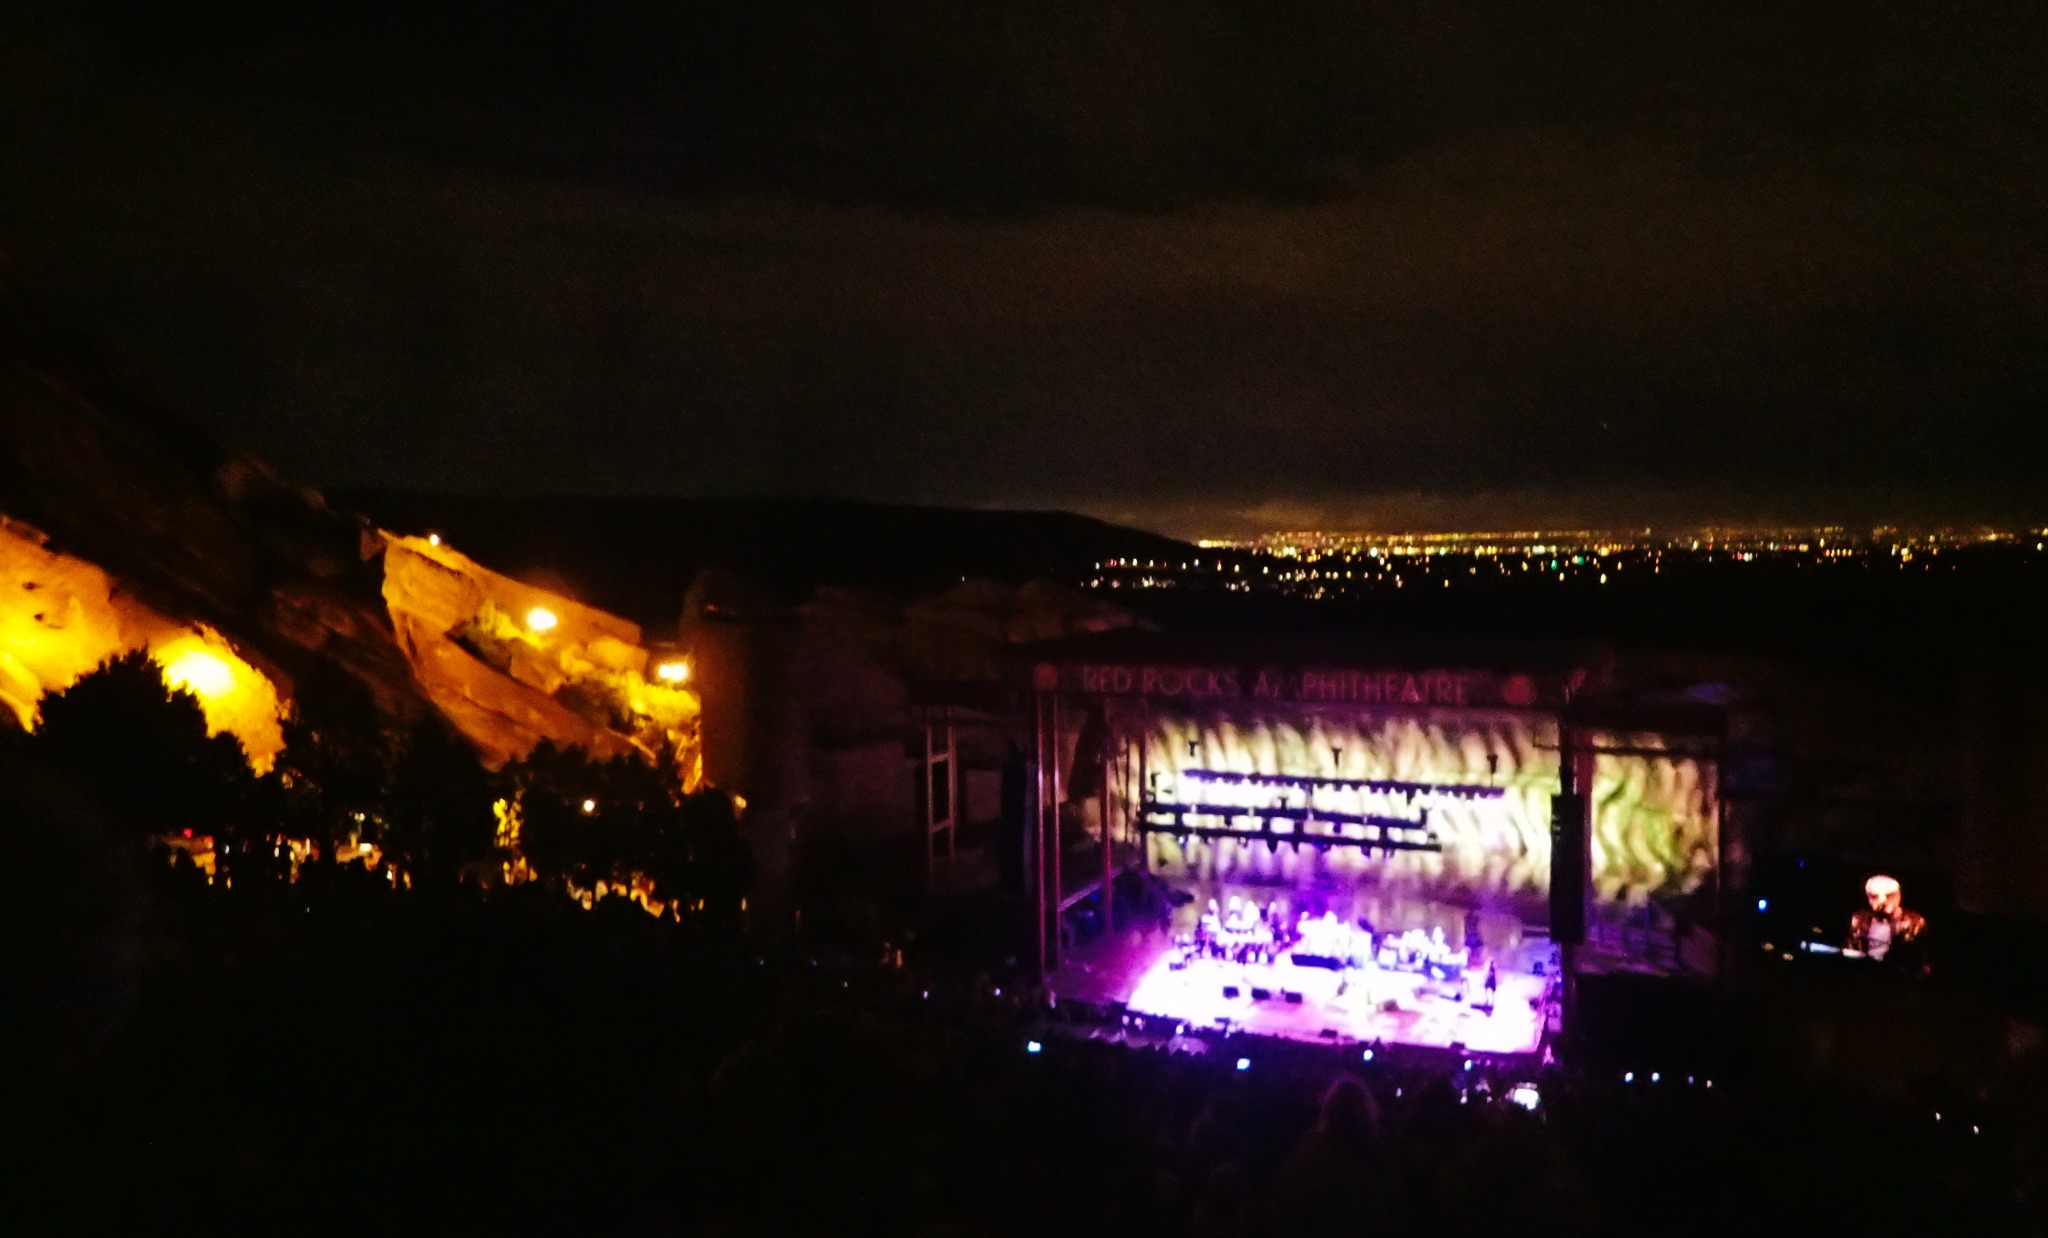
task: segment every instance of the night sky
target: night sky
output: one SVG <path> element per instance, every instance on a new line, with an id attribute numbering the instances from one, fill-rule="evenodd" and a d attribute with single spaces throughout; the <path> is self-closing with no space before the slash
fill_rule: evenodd
<path id="1" fill-rule="evenodd" d="M 1188 533 L 1272 526 L 1602 520 L 2039 517 L 2048 407 L 2048 23 L 2032 4 L 1724 0 L 1543 4 L 1243 0 L 567 2 L 37 0 L 0 19 L 0 240 L 19 286 L 221 436 L 316 482 L 518 494 L 830 494 L 892 500 L 1072 507 Z"/>

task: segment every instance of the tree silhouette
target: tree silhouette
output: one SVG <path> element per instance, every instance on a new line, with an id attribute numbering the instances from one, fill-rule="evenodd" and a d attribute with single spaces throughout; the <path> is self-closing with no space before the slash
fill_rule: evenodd
<path id="1" fill-rule="evenodd" d="M 754 880 L 754 855 L 739 833 L 739 818 L 730 794 L 704 788 L 681 798 L 652 822 L 641 852 L 641 870 L 651 877 L 657 896 L 674 903 L 699 904 L 719 922 L 736 922 L 740 901 Z"/>
<path id="2" fill-rule="evenodd" d="M 290 833 L 317 840 L 327 849 L 357 833 L 376 836 L 400 751 L 399 744 L 378 713 L 367 689 L 358 681 L 325 663 L 317 663 L 295 681 L 292 704 L 283 726 L 285 743 L 271 776 Z"/>
<path id="3" fill-rule="evenodd" d="M 544 742 L 522 761 L 508 765 L 501 775 L 506 795 L 516 797 L 521 807 L 520 849 L 530 865 L 544 877 L 590 890 L 597 881 L 619 882 L 642 876 L 651 882 L 657 899 L 684 906 L 702 902 L 706 910 L 735 915 L 752 875 L 752 858 L 739 834 L 732 799 L 722 792 L 706 790 L 684 795 L 673 754 L 663 753 L 652 763 L 630 756 L 595 761 L 581 750 L 559 748 Z"/>
<path id="4" fill-rule="evenodd" d="M 227 733 L 209 737 L 204 715 L 196 696 L 167 686 L 158 667 L 145 652 L 136 651 L 109 660 L 64 691 L 45 697 L 32 746 L 38 758 L 74 777 L 83 791 L 98 802 L 118 829 L 145 836 L 187 830 L 229 839 L 260 833 L 261 822 L 251 821 L 253 779 L 239 743 Z"/>
<path id="5" fill-rule="evenodd" d="M 474 751 L 438 714 L 428 713 L 405 734 L 393 765 L 381 811 L 378 841 L 411 877 L 433 881 L 451 879 L 467 864 L 490 855 L 495 837 L 492 783 Z"/>
<path id="6" fill-rule="evenodd" d="M 503 776 L 509 794 L 517 796 L 521 815 L 520 848 L 530 864 L 547 879 L 566 880 L 588 890 L 598 881 L 617 882 L 634 872 L 638 838 L 646 832 L 648 817 L 666 807 L 672 794 L 659 775 L 643 763 L 632 759 L 592 760 L 586 752 L 542 742 L 523 760 L 507 766 Z"/>

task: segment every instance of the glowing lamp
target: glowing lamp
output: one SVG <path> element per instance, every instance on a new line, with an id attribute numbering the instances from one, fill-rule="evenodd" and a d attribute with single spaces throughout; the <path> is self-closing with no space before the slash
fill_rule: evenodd
<path id="1" fill-rule="evenodd" d="M 587 798 L 581 802 L 581 810 L 586 815 L 591 815 L 596 811 L 597 805 L 596 800 Z"/>
<path id="2" fill-rule="evenodd" d="M 428 538 L 430 546 L 439 547 L 442 543 L 442 539 L 438 533 L 431 533 Z"/>
<path id="3" fill-rule="evenodd" d="M 680 684 L 689 681 L 691 671 L 687 661 L 678 659 L 660 663 L 656 669 L 656 675 L 659 680 L 669 683 Z"/>
<path id="4" fill-rule="evenodd" d="M 534 607 L 526 614 L 526 625 L 535 632 L 546 632 L 555 628 L 559 622 L 558 616 L 544 607 Z"/>
<path id="5" fill-rule="evenodd" d="M 233 690 L 235 679 L 233 670 L 221 657 L 202 649 L 191 649 L 177 656 L 164 669 L 164 680 L 172 687 L 190 692 L 203 698 L 215 697 Z"/>

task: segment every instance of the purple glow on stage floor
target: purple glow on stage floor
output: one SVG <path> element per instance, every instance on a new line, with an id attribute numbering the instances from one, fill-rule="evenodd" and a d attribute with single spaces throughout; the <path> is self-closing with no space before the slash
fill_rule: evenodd
<path id="1" fill-rule="evenodd" d="M 1131 937 L 1101 951 L 1055 984 L 1061 994 L 1088 1000 L 1121 1001 L 1134 1013 L 1173 1019 L 1196 1029 L 1230 1028 L 1247 1033 L 1317 1043 L 1374 1041 L 1491 1054 L 1524 1054 L 1538 1051 L 1544 1028 L 1544 978 L 1519 972 L 1501 971 L 1492 1011 L 1476 1010 L 1452 995 L 1457 989 L 1413 974 L 1368 967 L 1340 972 L 1318 967 L 1295 966 L 1287 955 L 1271 965 L 1241 964 L 1201 957 L 1176 970 L 1163 937 Z M 1299 1003 L 1286 1001 L 1288 991 L 1302 995 Z M 1254 989 L 1270 992 L 1269 998 L 1254 999 Z M 1225 986 L 1235 986 L 1238 996 L 1225 997 Z"/>

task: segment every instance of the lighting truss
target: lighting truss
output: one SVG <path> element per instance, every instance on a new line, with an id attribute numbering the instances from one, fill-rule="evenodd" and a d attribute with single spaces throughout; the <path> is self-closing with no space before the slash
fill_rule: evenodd
<path id="1" fill-rule="evenodd" d="M 1272 850 L 1283 844 L 1296 848 L 1310 846 L 1322 850 L 1340 846 L 1370 850 L 1442 852 L 1442 843 L 1429 825 L 1404 819 L 1280 809 L 1248 809 L 1238 806 L 1164 804 L 1147 800 L 1139 824 L 1140 832 L 1172 835 L 1179 838 L 1232 839 L 1248 842 L 1264 840 Z M 1215 817 L 1226 821 L 1251 817 L 1259 823 L 1254 827 L 1194 825 L 1187 820 L 1192 817 Z M 1314 832 L 1305 828 L 1310 821 L 1330 825 L 1327 831 Z M 1276 829 L 1273 819 L 1291 820 L 1293 828 Z M 1343 832 L 1347 824 L 1368 832 L 1361 834 Z"/>
<path id="2" fill-rule="evenodd" d="M 1187 769 L 1177 773 L 1179 778 L 1219 785 L 1281 787 L 1310 791 L 1318 789 L 1353 790 L 1376 794 L 1400 795 L 1412 798 L 1469 801 L 1499 799 L 1505 795 L 1506 788 L 1492 785 L 1423 783 L 1395 780 L 1347 779 L 1310 776 L 1247 773 L 1202 769 Z"/>

